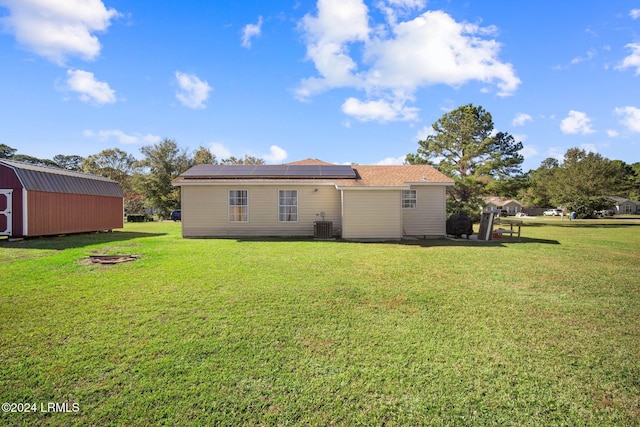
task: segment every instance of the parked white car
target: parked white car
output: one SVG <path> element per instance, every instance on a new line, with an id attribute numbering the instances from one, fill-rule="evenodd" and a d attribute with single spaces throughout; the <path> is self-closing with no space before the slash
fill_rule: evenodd
<path id="1" fill-rule="evenodd" d="M 543 212 L 544 217 L 545 216 L 562 216 L 563 214 L 563 210 L 561 209 L 550 209 Z"/>

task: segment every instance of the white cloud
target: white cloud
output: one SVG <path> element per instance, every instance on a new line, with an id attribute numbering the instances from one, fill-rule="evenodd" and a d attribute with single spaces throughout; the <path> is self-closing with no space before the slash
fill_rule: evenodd
<path id="1" fill-rule="evenodd" d="M 217 142 L 212 142 L 208 145 L 210 146 L 210 150 L 216 157 L 220 159 L 229 158 L 231 155 L 231 151 L 221 143 Z"/>
<path id="2" fill-rule="evenodd" d="M 520 154 L 524 156 L 525 159 L 529 159 L 533 157 L 535 157 L 539 155 L 539 153 L 535 146 L 529 145 L 524 145 L 522 151 L 521 149 Z"/>
<path id="3" fill-rule="evenodd" d="M 421 130 L 420 129 L 416 135 L 415 135 L 414 139 L 420 141 L 426 140 L 428 136 L 435 135 L 436 133 L 432 126 L 424 126 Z"/>
<path id="4" fill-rule="evenodd" d="M 553 158 L 554 158 L 560 162 L 564 161 L 564 155 L 566 151 L 567 150 L 561 147 L 552 147 L 548 149 L 547 154 L 548 152 L 548 157 Z"/>
<path id="5" fill-rule="evenodd" d="M 633 51 L 629 56 L 625 57 L 621 63 L 614 68 L 620 70 L 624 70 L 628 68 L 635 68 L 635 75 L 640 75 L 640 43 L 630 43 L 624 47 L 629 48 Z"/>
<path id="6" fill-rule="evenodd" d="M 115 91 L 111 89 L 107 83 L 96 80 L 93 73 L 81 70 L 67 70 L 68 79 L 67 80 L 67 89 L 79 94 L 79 99 L 84 102 L 100 105 L 116 103 Z"/>
<path id="7" fill-rule="evenodd" d="M 266 163 L 275 164 L 279 164 L 288 158 L 288 153 L 282 148 L 276 145 L 272 145 L 269 149 L 269 153 L 262 155 L 255 155 L 252 153 L 245 153 L 245 155 L 249 155 L 264 159 Z M 209 149 L 217 158 L 219 160 L 225 159 L 233 156 L 233 155 L 230 149 L 222 143 L 218 142 L 211 142 L 209 145 Z"/>
<path id="8" fill-rule="evenodd" d="M 514 119 L 512 121 L 512 126 L 521 126 L 525 125 L 528 121 L 533 121 L 533 118 L 528 114 L 522 113 L 518 113 Z"/>
<path id="9" fill-rule="evenodd" d="M 306 14 L 299 26 L 304 31 L 307 44 L 307 58 L 313 61 L 321 77 L 313 77 L 303 80 L 296 92 L 297 98 L 304 99 L 333 87 L 360 86 L 359 79 L 355 75 L 357 64 L 349 55 L 348 43 L 367 41 L 370 30 L 368 24 L 368 7 L 360 0 L 318 0 L 318 15 L 314 17 Z"/>
<path id="10" fill-rule="evenodd" d="M 263 155 L 262 158 L 268 163 L 277 164 L 283 162 L 288 156 L 286 151 L 280 147 L 276 145 L 272 145 L 270 148 L 270 154 Z"/>
<path id="11" fill-rule="evenodd" d="M 613 129 L 608 129 L 606 133 L 611 138 L 617 138 L 619 135 L 618 131 L 617 131 Z"/>
<path id="12" fill-rule="evenodd" d="M 213 88 L 205 81 L 200 80 L 196 75 L 176 71 L 175 76 L 180 89 L 176 93 L 177 99 L 186 107 L 194 109 L 203 109 L 206 107 L 205 103 L 209 97 L 209 93 Z"/>
<path id="13" fill-rule="evenodd" d="M 376 5 L 377 8 L 381 10 L 389 24 L 394 25 L 397 23 L 399 16 L 406 16 L 413 10 L 419 10 L 424 9 L 427 0 L 387 0 L 385 1 L 379 1 Z"/>
<path id="14" fill-rule="evenodd" d="M 374 164 L 377 165 L 402 165 L 405 163 L 406 157 L 405 155 L 395 158 L 389 157 L 382 160 Z"/>
<path id="15" fill-rule="evenodd" d="M 145 134 L 147 135 L 140 135 L 140 137 L 143 143 L 153 144 L 158 143 L 162 141 L 162 139 L 160 136 L 149 134 Z"/>
<path id="16" fill-rule="evenodd" d="M 581 144 L 582 151 L 583 150 L 587 152 L 597 153 L 598 152 L 596 146 L 593 144 Z"/>
<path id="17" fill-rule="evenodd" d="M 120 130 L 116 129 L 112 130 L 101 130 L 98 132 L 98 136 L 101 140 L 105 141 L 113 137 L 117 139 L 120 143 L 125 144 L 134 144 L 139 142 L 139 139 L 135 136 L 126 134 Z"/>
<path id="18" fill-rule="evenodd" d="M 615 113 L 623 117 L 620 123 L 627 127 L 629 131 L 636 133 L 640 133 L 640 108 L 635 107 L 631 106 L 625 106 L 627 107 L 616 108 Z"/>
<path id="19" fill-rule="evenodd" d="M 60 65 L 64 64 L 65 60 L 68 56 L 79 56 L 86 60 L 91 60 L 96 58 L 100 52 L 101 46 L 99 40 L 93 33 L 104 31 L 109 27 L 112 19 L 119 16 L 118 12 L 114 9 L 107 9 L 101 0 L 0 0 L 0 4 L 9 10 L 9 15 L 0 18 L 0 24 L 9 32 L 13 34 L 21 46 Z"/>
<path id="20" fill-rule="evenodd" d="M 584 135 L 596 132 L 591 128 L 591 120 L 586 113 L 573 110 L 571 110 L 566 118 L 561 121 L 561 131 L 566 134 L 577 134 L 579 133 Z"/>
<path id="21" fill-rule="evenodd" d="M 512 94 L 521 82 L 515 75 L 511 65 L 500 62 L 498 56 L 500 45 L 494 40 L 481 38 L 491 31 L 473 24 L 459 23 L 442 11 L 429 11 L 410 21 L 402 22 L 393 27 L 393 38 L 373 40 L 367 47 L 365 58 L 374 64 L 367 76 L 367 84 L 372 87 L 380 87 L 412 92 L 419 87 L 437 84 L 444 84 L 456 87 L 473 80 L 489 83 L 497 81 L 500 96 Z"/>
<path id="22" fill-rule="evenodd" d="M 586 56 L 583 57 L 581 56 L 574 58 L 570 61 L 572 65 L 578 64 L 582 62 L 590 60 L 596 55 L 596 51 L 592 49 L 588 51 L 587 52 Z"/>
<path id="23" fill-rule="evenodd" d="M 150 134 L 143 134 L 139 133 L 127 134 L 119 129 L 101 130 L 96 132 L 87 129 L 82 133 L 87 137 L 97 138 L 101 141 L 106 141 L 112 138 L 117 139 L 122 144 L 155 143 L 160 142 L 162 138 L 158 136 Z"/>
<path id="24" fill-rule="evenodd" d="M 636 19 L 640 18 L 640 9 L 632 9 L 629 15 L 630 15 L 632 19 Z"/>
<path id="25" fill-rule="evenodd" d="M 388 0 L 377 4 L 383 11 L 388 21 L 384 25 L 376 24 L 363 0 L 319 0 L 317 16 L 306 15 L 300 25 L 305 37 L 308 58 L 314 63 L 318 75 L 303 79 L 296 90 L 296 97 L 302 100 L 334 88 L 346 87 L 366 91 L 368 97 L 373 96 L 387 101 L 369 101 L 360 104 L 378 103 L 391 105 L 411 99 L 419 88 L 432 85 L 443 84 L 458 87 L 473 80 L 498 87 L 498 96 L 512 95 L 518 87 L 520 82 L 511 64 L 499 60 L 501 44 L 492 38 L 497 32 L 496 28 L 456 21 L 443 11 L 428 11 L 413 19 L 397 22 L 397 12 L 424 7 L 425 2 L 420 0 Z M 378 115 L 380 119 L 387 120 L 391 112 Z M 347 100 L 351 107 L 357 106 L 353 100 Z"/>
<path id="26" fill-rule="evenodd" d="M 378 121 L 382 122 L 395 121 L 406 121 L 415 120 L 417 117 L 418 108 L 406 107 L 402 101 L 395 101 L 391 103 L 384 100 L 372 101 L 361 101 L 350 96 L 342 105 L 342 111 L 346 114 L 360 121 Z"/>
<path id="27" fill-rule="evenodd" d="M 528 139 L 528 135 L 524 134 L 514 134 L 516 133 L 512 134 L 513 138 L 517 141 L 523 142 L 523 143 Z M 495 130 L 494 131 L 495 133 Z"/>
<path id="28" fill-rule="evenodd" d="M 242 47 L 251 48 L 252 38 L 261 36 L 261 29 L 263 22 L 262 16 L 259 16 L 257 24 L 248 24 L 243 28 L 242 41 Z"/>
<path id="29" fill-rule="evenodd" d="M 409 9 L 419 9 L 424 8 L 426 4 L 426 0 L 386 0 L 389 5 L 397 7 L 401 7 Z"/>

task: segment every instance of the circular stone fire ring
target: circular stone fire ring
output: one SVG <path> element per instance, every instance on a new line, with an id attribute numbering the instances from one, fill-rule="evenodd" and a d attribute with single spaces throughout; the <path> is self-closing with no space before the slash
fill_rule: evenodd
<path id="1" fill-rule="evenodd" d="M 138 255 L 126 254 L 117 254 L 115 255 L 93 255 L 86 257 L 91 263 L 96 264 L 107 264 L 105 265 L 116 264 L 130 261 L 134 261 L 138 259 Z"/>

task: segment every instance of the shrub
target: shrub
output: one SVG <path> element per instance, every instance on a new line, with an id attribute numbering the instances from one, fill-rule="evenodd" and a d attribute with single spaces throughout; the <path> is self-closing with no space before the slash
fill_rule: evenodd
<path id="1" fill-rule="evenodd" d="M 596 212 L 605 209 L 609 207 L 610 203 L 609 201 L 602 197 L 591 197 L 589 198 L 579 198 L 569 204 L 569 209 L 576 213 L 576 218 L 581 219 L 591 219 L 597 217 Z"/>

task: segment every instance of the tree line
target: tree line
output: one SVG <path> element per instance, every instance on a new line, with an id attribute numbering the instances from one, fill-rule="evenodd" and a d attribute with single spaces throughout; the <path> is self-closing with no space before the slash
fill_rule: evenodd
<path id="1" fill-rule="evenodd" d="M 463 211 L 471 218 L 478 220 L 484 196 L 501 196 L 515 199 L 530 207 L 561 207 L 577 212 L 581 218 L 592 216 L 594 211 L 610 208 L 611 202 L 605 197 L 616 196 L 634 200 L 640 200 L 640 162 L 628 164 L 620 160 L 611 160 L 599 154 L 575 148 L 568 149 L 562 160 L 546 158 L 537 169 L 522 173 L 522 143 L 506 132 L 495 132 L 491 114 L 482 107 L 468 104 L 446 113 L 432 125 L 433 133 L 419 142 L 417 152 L 406 155 L 406 164 L 429 164 L 454 180 L 455 184 L 447 190 L 447 215 Z M 192 152 L 179 149 L 175 141 L 165 138 L 161 142 L 141 147 L 142 161 L 117 148 L 104 150 L 99 153 L 85 157 L 59 154 L 52 159 L 42 159 L 18 153 L 16 149 L 0 143 L 0 157 L 39 165 L 56 167 L 104 176 L 118 182 L 125 193 L 125 213 L 130 214 L 141 213 L 146 208 L 153 207 L 160 216 L 166 217 L 170 211 L 180 207 L 180 193 L 178 188 L 171 185 L 172 180 L 192 166 L 200 164 L 265 164 L 264 160 L 253 156 L 231 157 L 219 160 L 208 148 L 201 146 Z"/>
<path id="2" fill-rule="evenodd" d="M 172 180 L 191 167 L 200 164 L 265 164 L 263 159 L 248 155 L 237 158 L 233 156 L 219 160 L 208 148 L 201 146 L 191 153 L 180 149 L 174 140 L 165 138 L 158 143 L 141 147 L 142 160 L 138 160 L 132 155 L 118 148 L 108 149 L 86 157 L 59 154 L 50 159 L 44 159 L 17 153 L 18 150 L 0 143 L 0 158 L 42 166 L 54 167 L 66 170 L 93 174 L 109 178 L 119 183 L 125 195 L 124 207 L 126 215 L 143 213 L 146 208 L 153 208 L 158 215 L 167 218 L 171 210 L 180 208 L 180 190 L 171 184 Z"/>
<path id="3" fill-rule="evenodd" d="M 521 167 L 524 159 L 520 152 L 524 146 L 507 133 L 495 132 L 491 114 L 482 107 L 467 104 L 445 114 L 432 125 L 433 133 L 419 143 L 418 152 L 407 154 L 406 161 L 410 164 L 430 164 L 454 180 L 456 184 L 448 190 L 447 209 L 449 215 L 462 211 L 474 219 L 478 219 L 483 196 L 501 196 L 515 199 L 529 207 L 562 207 L 576 212 L 579 218 L 593 217 L 595 211 L 611 207 L 611 202 L 607 197 L 616 196 L 634 200 L 640 200 L 640 162 L 628 164 L 620 160 L 611 160 L 599 154 L 575 148 L 568 149 L 562 160 L 551 158 L 545 159 L 537 169 L 523 173 Z"/>

